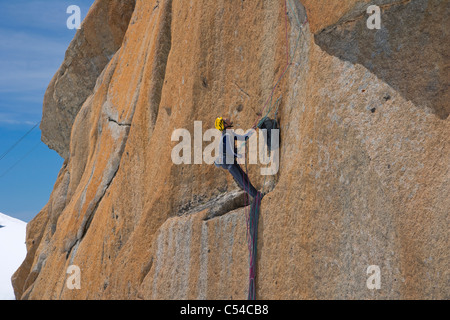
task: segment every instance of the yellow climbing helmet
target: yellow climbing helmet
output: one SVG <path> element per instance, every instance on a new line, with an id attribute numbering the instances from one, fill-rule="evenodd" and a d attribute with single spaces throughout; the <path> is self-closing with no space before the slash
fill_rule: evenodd
<path id="1" fill-rule="evenodd" d="M 215 127 L 217 130 L 222 131 L 225 129 L 224 121 L 222 117 L 218 117 L 215 121 Z"/>

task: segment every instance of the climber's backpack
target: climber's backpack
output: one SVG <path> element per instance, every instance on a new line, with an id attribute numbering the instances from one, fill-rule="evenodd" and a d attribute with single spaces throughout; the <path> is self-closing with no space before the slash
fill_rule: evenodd
<path id="1" fill-rule="evenodd" d="M 271 152 L 272 145 L 271 140 L 272 134 L 271 130 L 274 129 L 279 129 L 278 123 L 277 120 L 268 118 L 266 118 L 259 126 L 260 129 L 267 130 L 267 137 L 266 142 L 269 152 Z M 277 146 L 278 145 L 274 146 L 277 147 Z"/>

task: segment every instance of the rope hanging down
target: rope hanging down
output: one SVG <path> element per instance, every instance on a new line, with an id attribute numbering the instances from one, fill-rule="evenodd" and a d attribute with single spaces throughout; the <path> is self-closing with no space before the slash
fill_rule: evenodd
<path id="1" fill-rule="evenodd" d="M 261 201 L 261 195 L 262 194 L 258 193 L 253 202 L 249 213 L 247 217 L 247 232 L 249 255 L 249 281 L 248 300 L 256 300 L 256 285 L 255 281 L 256 275 L 257 244 L 257 236 L 258 228 L 259 212 Z"/>
<path id="2" fill-rule="evenodd" d="M 276 89 L 283 78 L 293 63 L 298 47 L 304 26 L 308 23 L 308 19 L 306 18 L 302 25 L 299 20 L 291 4 L 290 0 L 287 2 L 289 5 L 289 9 L 296 20 L 300 31 L 299 32 L 293 52 L 292 56 L 289 61 L 289 49 L 287 27 L 287 10 L 286 0 L 285 1 L 285 18 L 286 42 L 287 40 L 286 51 L 287 63 L 283 71 L 278 80 L 274 86 L 268 98 L 265 102 L 261 110 L 258 114 L 262 115 L 266 109 L 269 104 L 271 106 L 267 112 L 266 115 L 256 119 L 253 127 L 259 127 L 268 117 L 273 107 L 277 105 L 275 115 L 277 114 L 280 104 L 280 97 L 272 106 L 273 96 Z M 244 142 L 237 148 L 238 153 L 246 143 Z"/>
<path id="3" fill-rule="evenodd" d="M 275 91 L 281 81 L 293 63 L 298 46 L 302 30 L 305 25 L 308 21 L 307 18 L 302 25 L 295 14 L 295 12 L 292 7 L 289 0 L 289 9 L 291 10 L 292 14 L 296 19 L 300 29 L 300 31 L 296 41 L 296 43 L 293 54 L 289 61 L 289 46 L 287 26 L 288 15 L 287 8 L 287 0 L 284 1 L 285 13 L 285 22 L 286 44 L 286 54 L 287 62 L 285 68 L 279 78 L 272 90 L 270 95 L 264 104 L 262 110 L 259 114 L 263 114 L 267 106 L 269 101 L 271 102 Z M 258 117 L 254 125 L 255 125 L 262 120 Z"/>
<path id="4" fill-rule="evenodd" d="M 262 195 L 259 191 L 257 195 L 254 199 L 249 212 L 245 212 L 248 206 L 247 201 L 249 202 L 249 196 L 246 196 L 244 211 L 247 218 L 247 236 L 249 255 L 249 281 L 248 300 L 256 300 L 256 270 L 257 248 L 257 241 L 258 225 L 259 215 Z M 289 1 L 289 7 L 292 13 L 296 17 L 300 30 L 291 60 L 289 57 L 288 24 L 287 23 L 288 18 L 287 5 L 288 0 L 284 0 L 285 20 L 286 44 L 286 55 L 287 63 L 284 70 L 273 88 L 269 97 L 265 103 L 260 114 L 262 115 L 270 101 L 271 107 L 265 116 L 257 119 L 254 125 L 258 127 L 263 123 L 268 116 L 272 108 L 276 105 L 275 118 L 280 104 L 281 97 L 277 99 L 274 105 L 272 105 L 272 101 L 274 93 L 280 82 L 283 78 L 292 64 L 296 53 L 303 26 L 307 23 L 307 19 L 301 25 Z M 250 188 L 249 181 L 245 189 L 247 195 Z M 246 171 L 244 172 L 248 175 L 247 162 L 245 162 Z M 240 148 L 247 143 L 244 141 Z M 265 186 L 265 178 L 264 180 L 263 191 Z"/>

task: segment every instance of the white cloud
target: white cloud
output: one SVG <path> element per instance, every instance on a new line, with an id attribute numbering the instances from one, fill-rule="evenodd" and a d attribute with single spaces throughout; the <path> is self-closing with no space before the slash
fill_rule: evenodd
<path id="1" fill-rule="evenodd" d="M 94 0 L 25 0 L 5 1 L 1 0 L 0 6 L 0 124 L 9 124 L 29 122 L 35 121 L 41 114 L 43 96 L 49 83 L 63 61 L 66 50 L 75 34 L 75 30 L 68 30 L 66 26 L 67 15 L 66 10 L 67 6 L 74 4 L 80 5 L 83 17 Z"/>
<path id="2" fill-rule="evenodd" d="M 69 5 L 79 5 L 82 9 L 82 17 L 86 16 L 89 6 L 92 4 L 93 0 L 21 0 L 12 0 L 1 4 L 1 9 L 4 15 L 9 16 L 14 18 L 14 24 L 26 26 L 30 28 L 49 30 L 53 32 L 58 31 L 63 32 L 67 31 L 66 22 L 68 16 L 66 10 Z"/>
<path id="3" fill-rule="evenodd" d="M 14 92 L 24 90 L 45 89 L 54 74 L 63 60 L 67 44 L 60 41 L 34 34 L 0 29 L 0 42 L 3 48 L 0 52 L 0 82 L 0 92 Z"/>

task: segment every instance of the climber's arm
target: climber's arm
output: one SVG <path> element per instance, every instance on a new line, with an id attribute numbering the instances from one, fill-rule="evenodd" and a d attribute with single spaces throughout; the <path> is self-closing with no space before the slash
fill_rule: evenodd
<path id="1" fill-rule="evenodd" d="M 233 130 L 233 136 L 237 138 L 239 140 L 244 141 L 250 137 L 255 131 L 253 127 L 251 131 L 250 129 L 246 134 L 242 135 L 240 135 L 236 133 Z"/>
<path id="2" fill-rule="evenodd" d="M 237 137 L 239 140 L 239 137 L 242 137 L 242 139 L 245 139 L 245 135 L 238 135 L 233 132 L 231 132 L 231 134 L 227 132 L 226 135 L 228 135 L 228 139 L 226 139 L 227 143 L 226 144 L 226 150 L 227 154 L 232 155 L 235 157 L 240 158 L 242 158 L 242 155 L 235 153 L 234 146 L 234 137 Z"/>

